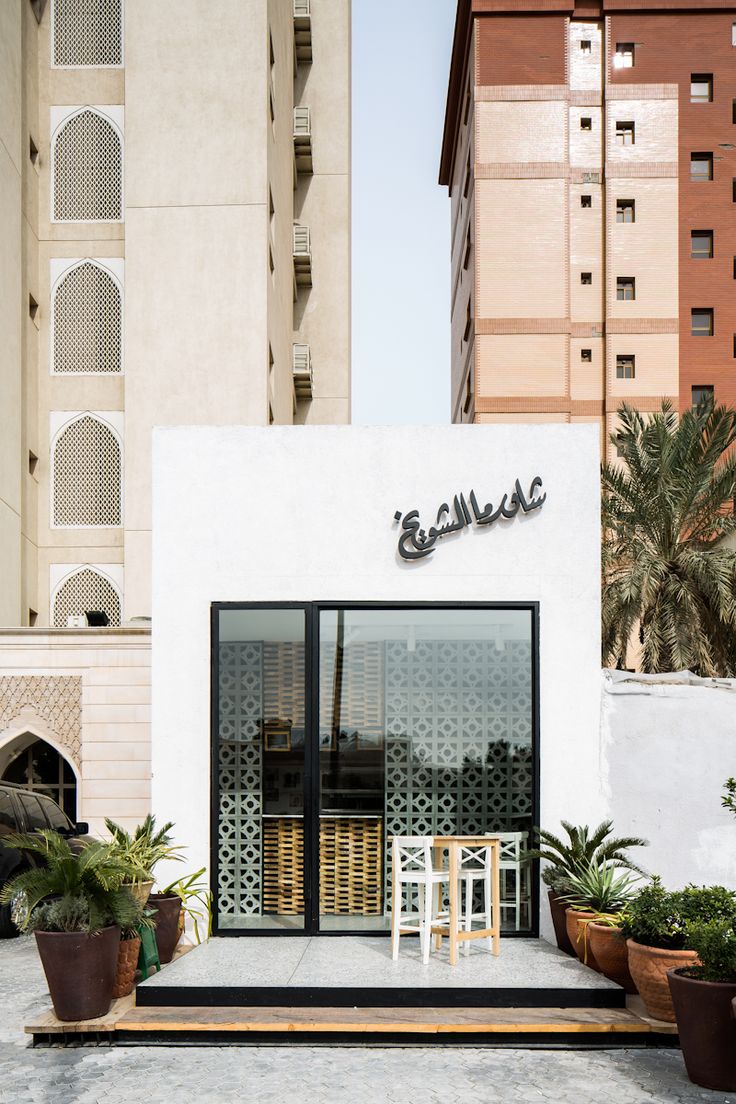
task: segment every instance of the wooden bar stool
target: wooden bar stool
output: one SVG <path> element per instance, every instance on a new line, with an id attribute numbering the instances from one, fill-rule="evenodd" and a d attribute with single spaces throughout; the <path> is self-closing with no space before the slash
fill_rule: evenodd
<path id="1" fill-rule="evenodd" d="M 435 917 L 434 913 L 435 890 L 449 882 L 449 871 L 433 869 L 432 858 L 433 837 L 408 836 L 392 838 L 392 959 L 398 959 L 400 934 L 419 933 L 423 964 L 428 965 L 431 942 L 431 932 Z M 410 898 L 407 911 L 403 909 L 404 891 L 415 887 L 419 894 L 418 910 L 412 911 Z"/>

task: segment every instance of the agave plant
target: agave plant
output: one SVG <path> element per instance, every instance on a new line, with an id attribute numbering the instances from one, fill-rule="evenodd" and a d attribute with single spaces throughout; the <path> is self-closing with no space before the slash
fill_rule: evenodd
<path id="1" fill-rule="evenodd" d="M 141 910 L 123 883 L 131 877 L 131 867 L 111 850 L 110 845 L 100 841 L 93 841 L 73 849 L 68 840 L 57 832 L 46 829 L 32 834 L 11 834 L 3 840 L 7 846 L 38 855 L 42 862 L 38 866 L 22 872 L 8 882 L 0 894 L 0 903 L 22 901 L 22 907 L 14 909 L 14 917 L 21 930 L 76 931 L 92 934 L 112 924 L 129 929 L 140 921 Z"/>
<path id="2" fill-rule="evenodd" d="M 634 894 L 638 877 L 627 870 L 618 874 L 618 869 L 613 863 L 605 862 L 600 864 L 592 862 L 588 867 L 579 873 L 569 873 L 570 890 L 561 897 L 565 903 L 578 910 L 594 912 L 607 915 L 620 913 Z"/>
<path id="3" fill-rule="evenodd" d="M 167 822 L 160 829 L 156 829 L 155 817 L 149 813 L 142 823 L 138 825 L 132 834 L 120 825 L 106 817 L 105 824 L 112 837 L 110 845 L 112 852 L 129 865 L 133 872 L 133 882 L 148 882 L 153 880 L 155 866 L 164 859 L 179 861 L 184 857 L 173 843 L 170 832 L 174 822 Z"/>
<path id="4" fill-rule="evenodd" d="M 644 876 L 644 871 L 628 856 L 627 849 L 637 846 L 646 846 L 648 841 L 637 837 L 612 837 L 613 825 L 612 820 L 604 820 L 592 832 L 587 825 L 575 826 L 566 820 L 561 822 L 568 838 L 567 843 L 554 834 L 541 828 L 536 830 L 540 846 L 525 853 L 525 858 L 543 860 L 550 864 L 543 872 L 543 879 L 557 894 L 566 895 L 573 891 L 571 876 L 579 877 L 593 866 L 599 867 L 607 864 L 615 868 L 623 868 Z"/>

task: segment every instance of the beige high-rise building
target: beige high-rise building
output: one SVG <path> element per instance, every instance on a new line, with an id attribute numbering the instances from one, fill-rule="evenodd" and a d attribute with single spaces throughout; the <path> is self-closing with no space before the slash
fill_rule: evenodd
<path id="1" fill-rule="evenodd" d="M 350 0 L 246 0 L 226 5 L 199 0 L 2 0 L 0 15 L 0 625 L 64 627 L 87 610 L 102 610 L 113 626 L 150 614 L 151 432 L 154 425 L 344 423 L 350 418 L 349 346 Z"/>

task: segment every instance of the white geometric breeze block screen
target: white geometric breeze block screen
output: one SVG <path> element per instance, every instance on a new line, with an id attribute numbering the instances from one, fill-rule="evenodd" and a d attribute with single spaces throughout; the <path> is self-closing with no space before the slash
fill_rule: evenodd
<path id="1" fill-rule="evenodd" d="M 55 67 L 122 66 L 122 0 L 53 0 L 52 19 L 53 63 Z"/>
<path id="2" fill-rule="evenodd" d="M 92 108 L 83 108 L 70 116 L 59 128 L 53 141 L 52 164 L 53 215 L 54 221 L 122 221 L 122 142 L 121 135 L 111 121 Z"/>
<path id="3" fill-rule="evenodd" d="M 121 289 L 113 276 L 95 261 L 85 260 L 73 267 L 59 281 L 53 294 L 52 307 L 53 373 L 120 373 L 122 365 L 122 302 Z"/>
<path id="4" fill-rule="evenodd" d="M 57 628 L 66 628 L 69 616 L 79 616 L 88 611 L 102 611 L 106 613 L 111 626 L 119 626 L 121 621 L 121 608 L 120 595 L 110 581 L 91 568 L 86 567 L 67 578 L 60 586 L 54 598 L 53 604 L 52 625 Z"/>
<path id="5" fill-rule="evenodd" d="M 122 459 L 120 441 L 107 425 L 90 414 L 85 414 L 65 427 L 57 438 L 53 450 L 53 526 L 121 526 Z"/>

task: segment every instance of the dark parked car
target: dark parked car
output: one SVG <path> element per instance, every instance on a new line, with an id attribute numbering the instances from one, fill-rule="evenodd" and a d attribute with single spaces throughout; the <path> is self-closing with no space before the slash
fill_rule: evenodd
<path id="1" fill-rule="evenodd" d="M 26 790 L 15 784 L 0 782 L 0 888 L 18 872 L 36 863 L 35 857 L 5 845 L 4 837 L 15 832 L 33 832 L 50 827 L 64 836 L 85 839 L 89 829 L 86 823 L 73 824 L 55 801 L 44 795 Z M 18 934 L 11 920 L 9 905 L 0 906 L 0 938 L 5 938 Z"/>

